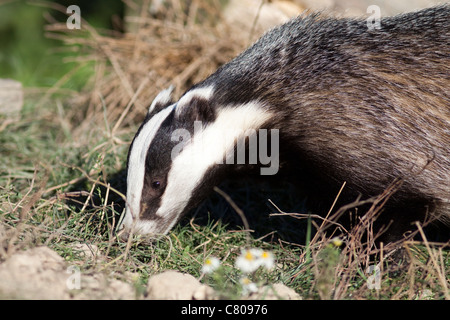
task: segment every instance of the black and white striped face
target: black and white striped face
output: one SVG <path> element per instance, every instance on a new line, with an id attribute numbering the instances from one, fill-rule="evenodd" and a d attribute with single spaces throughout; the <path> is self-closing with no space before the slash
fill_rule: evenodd
<path id="1" fill-rule="evenodd" d="M 162 92 L 155 98 L 150 108 L 149 114 L 135 136 L 128 154 L 127 199 L 126 214 L 123 221 L 124 228 L 134 233 L 160 235 L 168 232 L 185 212 L 199 204 L 229 167 L 224 162 L 231 150 L 235 149 L 236 141 L 250 129 L 258 129 L 271 118 L 271 114 L 264 110 L 256 101 L 238 106 L 211 106 L 211 98 L 215 92 L 213 86 L 205 88 L 197 88 L 187 92 L 177 103 L 172 104 L 170 98 L 171 88 Z"/>

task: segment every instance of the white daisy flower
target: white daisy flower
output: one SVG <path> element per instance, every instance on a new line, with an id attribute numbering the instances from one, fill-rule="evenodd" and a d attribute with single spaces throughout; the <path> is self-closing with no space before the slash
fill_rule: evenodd
<path id="1" fill-rule="evenodd" d="M 268 270 L 272 269 L 274 265 L 275 261 L 273 253 L 269 251 L 263 250 L 261 254 L 259 259 L 260 261 L 260 265 L 264 267 Z"/>
<path id="2" fill-rule="evenodd" d="M 247 277 L 244 277 L 240 279 L 240 283 L 242 286 L 243 291 L 243 295 L 245 295 L 257 292 L 258 290 L 258 286 Z"/>
<path id="3" fill-rule="evenodd" d="M 242 250 L 241 255 L 236 259 L 235 266 L 243 272 L 246 273 L 251 273 L 257 270 L 260 265 L 260 261 L 261 251 L 260 249 L 244 249 L 246 250 Z"/>
<path id="4" fill-rule="evenodd" d="M 220 265 L 220 261 L 218 258 L 211 256 L 206 259 L 203 266 L 202 267 L 201 272 L 207 274 L 209 274 L 213 272 L 218 269 Z"/>

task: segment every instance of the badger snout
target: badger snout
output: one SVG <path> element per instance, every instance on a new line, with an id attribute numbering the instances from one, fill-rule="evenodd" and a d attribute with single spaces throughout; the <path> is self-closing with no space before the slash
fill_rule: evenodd
<path id="1" fill-rule="evenodd" d="M 173 212 L 169 211 L 166 215 L 162 216 L 157 212 L 150 215 L 147 215 L 143 213 L 136 215 L 132 211 L 131 209 L 127 208 L 123 220 L 118 228 L 121 239 L 128 238 L 130 234 L 143 235 L 154 237 L 158 237 L 167 234 L 172 227 L 177 221 L 177 214 Z M 141 209 L 145 211 L 145 207 Z"/>

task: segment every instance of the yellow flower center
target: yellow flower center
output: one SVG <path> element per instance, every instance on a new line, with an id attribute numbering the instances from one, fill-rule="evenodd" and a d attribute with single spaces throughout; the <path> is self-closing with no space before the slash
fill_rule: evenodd
<path id="1" fill-rule="evenodd" d="M 247 251 L 246 256 L 245 254 L 245 259 L 248 260 L 253 260 L 254 258 L 254 257 L 250 251 Z"/>
<path id="2" fill-rule="evenodd" d="M 249 278 L 245 277 L 246 278 L 242 278 L 242 284 L 247 285 L 251 283 L 251 280 Z"/>
<path id="3" fill-rule="evenodd" d="M 343 243 L 343 241 L 337 237 L 336 237 L 332 239 L 332 244 L 337 247 L 340 247 Z"/>

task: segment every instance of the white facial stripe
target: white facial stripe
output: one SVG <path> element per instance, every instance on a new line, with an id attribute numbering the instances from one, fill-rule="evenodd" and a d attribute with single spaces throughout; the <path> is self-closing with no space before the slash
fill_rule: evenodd
<path id="1" fill-rule="evenodd" d="M 161 233 L 165 233 L 170 230 L 189 201 L 193 191 L 201 181 L 208 168 L 216 163 L 220 163 L 230 148 L 234 148 L 234 145 L 237 138 L 248 129 L 258 129 L 262 125 L 269 120 L 272 114 L 263 108 L 256 102 L 252 102 L 241 106 L 220 109 L 214 122 L 197 132 L 193 138 L 191 143 L 185 147 L 177 157 L 173 160 L 171 168 L 168 175 L 167 186 L 162 198 L 160 207 L 156 213 L 159 217 L 168 218 L 172 223 Z"/>
<path id="2" fill-rule="evenodd" d="M 211 98 L 214 92 L 214 88 L 215 87 L 211 86 L 210 87 L 206 87 L 194 89 L 189 91 L 178 101 L 176 111 L 176 116 L 179 116 L 184 108 L 189 106 L 190 101 L 191 102 L 192 98 L 197 97 L 207 100 Z"/>
<path id="3" fill-rule="evenodd" d="M 174 89 L 174 87 L 172 84 L 170 87 L 162 91 L 156 96 L 151 105 L 149 108 L 148 113 L 151 113 L 154 109 L 157 103 L 166 104 L 168 104 L 171 100 L 171 96 Z"/>
<path id="4" fill-rule="evenodd" d="M 154 220 L 139 220 L 141 219 L 132 221 L 128 224 L 123 224 L 128 228 L 132 229 L 133 233 L 138 234 L 144 234 L 142 235 L 149 234 L 153 234 L 155 235 L 164 234 L 157 231 L 157 226 Z"/>
<path id="5" fill-rule="evenodd" d="M 145 171 L 145 164 L 147 152 L 150 145 L 162 123 L 167 117 L 173 109 L 175 105 L 171 105 L 158 113 L 149 120 L 143 127 L 136 138 L 135 138 L 129 158 L 127 181 L 127 211 L 124 220 L 125 226 L 130 226 L 134 218 L 137 218 L 140 212 L 140 204 L 144 181 Z"/>

